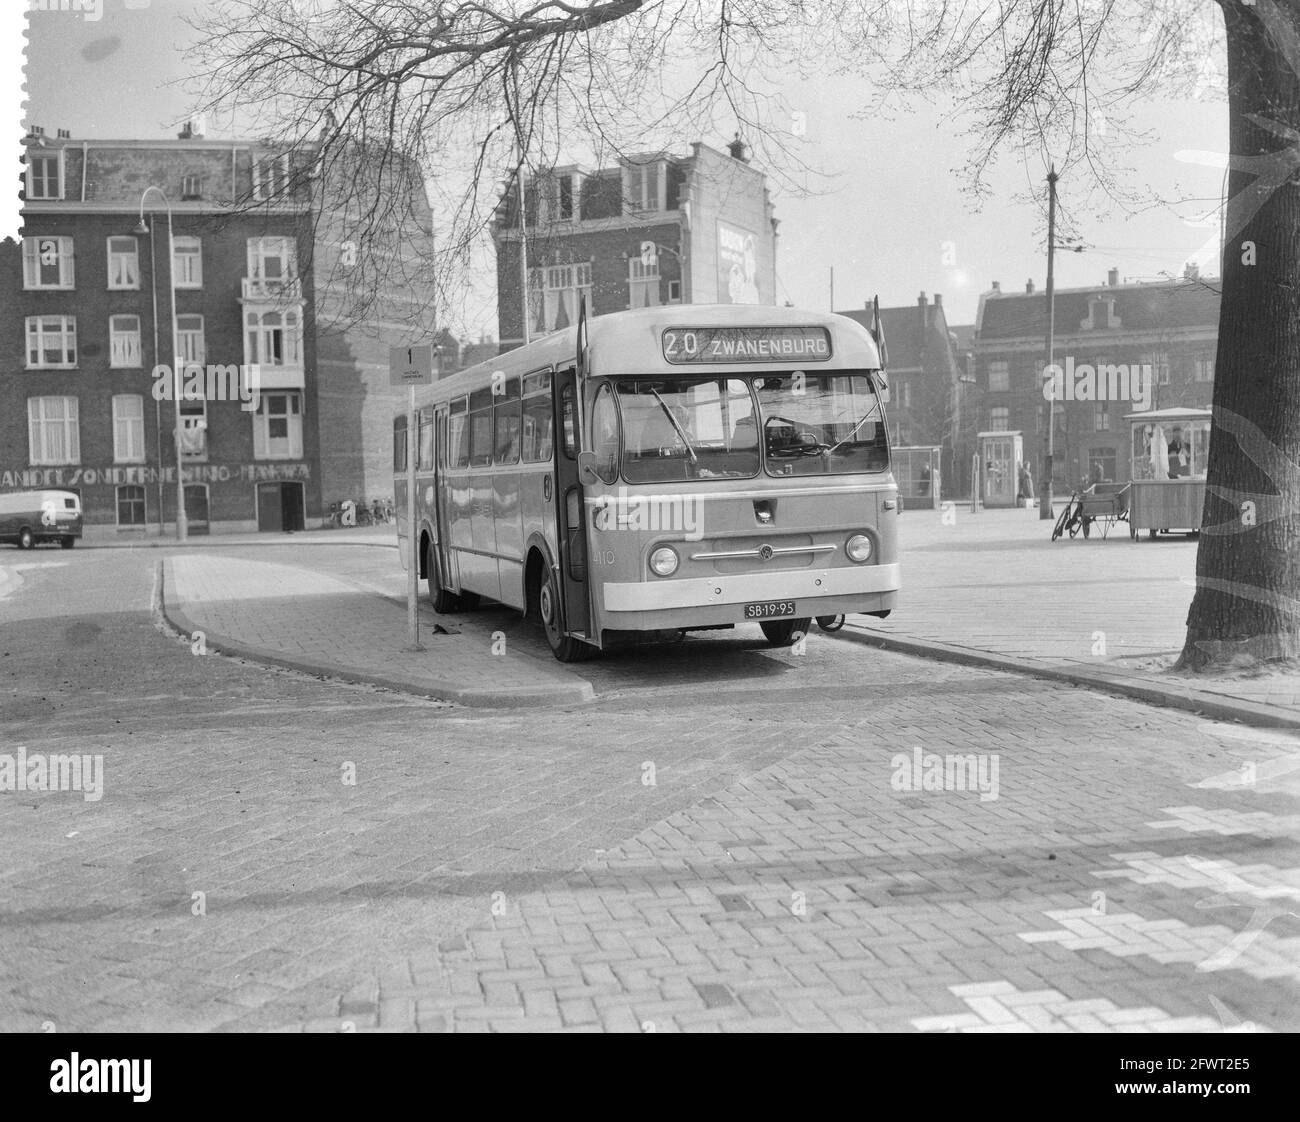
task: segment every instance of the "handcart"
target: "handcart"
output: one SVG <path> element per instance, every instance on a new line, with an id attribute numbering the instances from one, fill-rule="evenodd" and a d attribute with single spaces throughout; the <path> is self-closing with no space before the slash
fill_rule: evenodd
<path id="1" fill-rule="evenodd" d="M 1089 538 L 1094 524 L 1099 524 L 1104 538 L 1108 536 L 1109 529 L 1119 522 L 1128 520 L 1131 485 L 1127 483 L 1098 483 L 1073 493 L 1055 523 L 1051 540 L 1055 541 L 1068 532 L 1071 539 L 1081 532 L 1085 538 Z"/>

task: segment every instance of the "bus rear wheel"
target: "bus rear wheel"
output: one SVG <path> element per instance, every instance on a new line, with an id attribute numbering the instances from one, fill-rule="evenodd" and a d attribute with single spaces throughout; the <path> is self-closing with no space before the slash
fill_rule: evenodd
<path id="1" fill-rule="evenodd" d="M 430 598 L 435 612 L 442 614 L 450 614 L 459 611 L 461 607 L 460 596 L 444 589 L 441 584 L 441 576 L 433 543 L 429 542 L 426 546 L 426 555 L 425 566 Z"/>
<path id="2" fill-rule="evenodd" d="M 793 619 L 761 621 L 760 626 L 769 644 L 775 647 L 788 647 L 807 634 L 811 621 L 811 616 Z"/>
<path id="3" fill-rule="evenodd" d="M 584 661 L 596 655 L 596 648 L 564 633 L 563 613 L 554 571 L 544 564 L 534 578 L 534 587 L 532 599 L 546 635 L 552 653 L 559 661 L 567 663 Z"/>

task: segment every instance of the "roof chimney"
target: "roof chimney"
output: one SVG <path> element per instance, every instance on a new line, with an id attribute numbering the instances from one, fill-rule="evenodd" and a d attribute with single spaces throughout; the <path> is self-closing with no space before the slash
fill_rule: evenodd
<path id="1" fill-rule="evenodd" d="M 178 136 L 180 140 L 203 139 L 206 131 L 204 116 L 200 115 L 185 121 Z"/>
<path id="2" fill-rule="evenodd" d="M 941 294 L 935 294 L 933 299 L 933 303 L 934 307 L 938 308 L 942 306 L 942 298 Z"/>
<path id="3" fill-rule="evenodd" d="M 1027 295 L 1032 295 L 1036 289 L 1032 278 L 1029 278 L 1026 283 L 1025 291 Z"/>
<path id="4" fill-rule="evenodd" d="M 993 295 L 1001 295 L 1000 282 L 995 280 L 991 285 Z"/>
<path id="5" fill-rule="evenodd" d="M 71 135 L 70 130 L 62 128 L 58 128 L 57 131 L 57 138 L 64 139 L 70 139 Z"/>
<path id="6" fill-rule="evenodd" d="M 740 132 L 738 130 L 733 139 L 727 146 L 731 157 L 741 162 L 748 163 L 749 160 L 746 154 L 747 146 L 742 140 Z"/>
<path id="7" fill-rule="evenodd" d="M 1119 272 L 1117 268 L 1111 268 L 1108 273 L 1108 287 L 1115 287 L 1119 285 Z"/>

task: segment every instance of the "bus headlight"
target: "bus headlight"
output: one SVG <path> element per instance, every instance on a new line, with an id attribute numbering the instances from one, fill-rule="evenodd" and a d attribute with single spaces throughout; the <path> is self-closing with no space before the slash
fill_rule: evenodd
<path id="1" fill-rule="evenodd" d="M 855 534 L 846 541 L 846 554 L 852 562 L 861 563 L 870 559 L 873 549 L 871 538 L 865 534 Z"/>
<path id="2" fill-rule="evenodd" d="M 652 570 L 655 574 L 664 577 L 670 576 L 677 570 L 679 563 L 678 554 L 671 548 L 666 546 L 655 549 L 650 556 L 649 563 Z"/>

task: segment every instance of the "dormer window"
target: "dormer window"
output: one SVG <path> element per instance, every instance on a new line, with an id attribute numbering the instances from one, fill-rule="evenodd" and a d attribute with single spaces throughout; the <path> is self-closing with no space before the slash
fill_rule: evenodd
<path id="1" fill-rule="evenodd" d="M 57 200 L 63 198 L 62 181 L 62 152 L 48 153 L 37 153 L 29 150 L 26 158 L 27 168 L 26 196 L 27 200 Z"/>
<path id="2" fill-rule="evenodd" d="M 1118 329 L 1121 325 L 1120 317 L 1115 313 L 1115 298 L 1111 296 L 1095 296 L 1090 299 L 1088 317 L 1080 323 L 1080 330 Z"/>
<path id="3" fill-rule="evenodd" d="M 664 210 L 665 206 L 665 169 L 663 160 L 656 159 L 645 162 L 628 163 L 624 167 L 624 187 L 625 213 L 633 213 Z"/>

